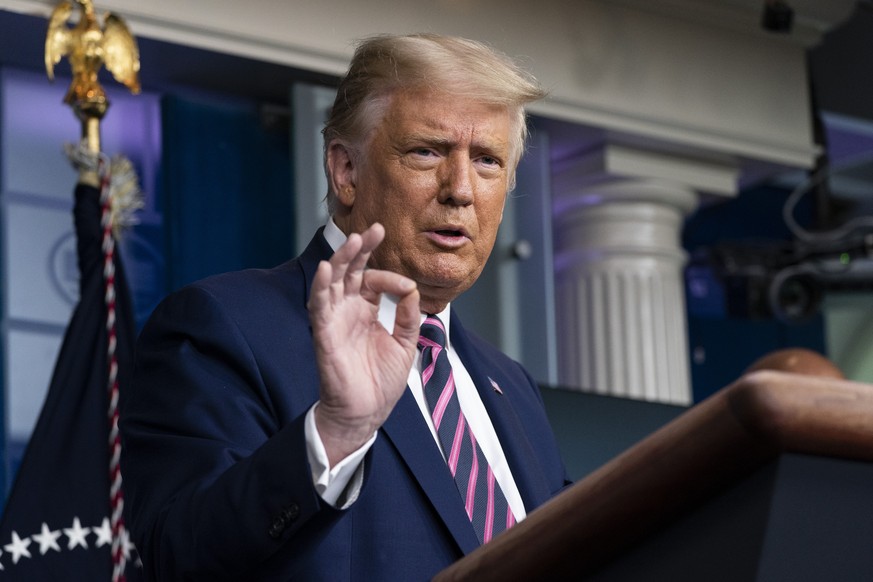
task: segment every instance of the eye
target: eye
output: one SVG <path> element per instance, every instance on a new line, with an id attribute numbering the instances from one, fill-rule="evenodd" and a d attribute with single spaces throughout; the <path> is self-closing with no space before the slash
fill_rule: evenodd
<path id="1" fill-rule="evenodd" d="M 433 149 L 422 147 L 412 149 L 410 153 L 417 156 L 424 157 L 428 157 L 435 156 L 436 152 Z"/>
<path id="2" fill-rule="evenodd" d="M 495 172 L 500 171 L 504 166 L 504 162 L 502 158 L 494 155 L 483 154 L 475 159 L 475 163 L 484 171 Z"/>

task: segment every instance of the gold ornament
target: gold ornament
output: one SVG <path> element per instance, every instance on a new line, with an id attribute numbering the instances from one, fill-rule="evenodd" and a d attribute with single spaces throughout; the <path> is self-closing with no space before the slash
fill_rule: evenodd
<path id="1" fill-rule="evenodd" d="M 98 79 L 98 72 L 104 64 L 116 80 L 126 86 L 135 95 L 141 91 L 138 76 L 140 66 L 138 46 L 123 19 L 109 12 L 104 16 L 102 27 L 90 0 L 64 0 L 54 8 L 49 20 L 45 46 L 45 61 L 48 77 L 53 80 L 55 66 L 64 56 L 68 57 L 74 79 L 63 101 L 71 106 L 83 125 L 83 138 L 93 152 L 100 152 L 99 123 L 109 106 L 104 90 Z M 74 9 L 74 4 L 79 6 L 81 14 L 77 22 L 71 26 L 69 21 Z"/>

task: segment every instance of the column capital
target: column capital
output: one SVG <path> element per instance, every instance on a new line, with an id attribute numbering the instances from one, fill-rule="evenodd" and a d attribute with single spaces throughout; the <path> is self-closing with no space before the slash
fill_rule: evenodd
<path id="1" fill-rule="evenodd" d="M 554 191 L 556 195 L 556 208 L 583 203 L 588 193 L 600 191 L 606 194 L 622 191 L 634 192 L 643 197 L 688 191 L 720 197 L 732 197 L 737 196 L 740 171 L 739 164 L 730 159 L 706 159 L 688 154 L 626 144 L 605 142 L 601 147 L 556 164 L 553 179 Z M 677 199 L 678 208 L 688 206 Z M 692 211 L 696 203 L 685 211 Z M 631 181 L 637 185 L 629 187 Z M 619 183 L 623 186 L 612 186 Z"/>
<path id="2" fill-rule="evenodd" d="M 660 206 L 677 214 L 680 219 L 697 209 L 699 197 L 696 191 L 687 185 L 665 179 L 610 176 L 605 176 L 600 179 L 578 187 L 571 193 L 556 187 L 553 207 L 558 222 L 580 209 L 617 203 L 636 203 Z"/>

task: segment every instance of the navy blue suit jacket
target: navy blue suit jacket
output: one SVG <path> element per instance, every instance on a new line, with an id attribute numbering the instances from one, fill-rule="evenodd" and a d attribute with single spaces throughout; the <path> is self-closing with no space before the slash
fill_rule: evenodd
<path id="1" fill-rule="evenodd" d="M 320 231 L 300 257 L 271 270 L 252 270 L 215 276 L 170 295 L 156 310 L 139 337 L 133 383 L 121 404 L 122 458 L 127 520 L 150 580 L 426 580 L 479 545 L 452 478 L 411 393 L 404 393 L 366 456 L 364 480 L 358 500 L 346 510 L 338 510 L 321 501 L 312 484 L 304 436 L 304 415 L 318 398 L 318 379 L 306 304 L 317 263 L 332 253 Z M 465 330 L 452 310 L 451 339 L 478 388 L 504 450 L 528 513 L 569 483 L 535 383 L 521 366 Z M 493 389 L 492 380 L 502 388 L 502 395 Z"/>

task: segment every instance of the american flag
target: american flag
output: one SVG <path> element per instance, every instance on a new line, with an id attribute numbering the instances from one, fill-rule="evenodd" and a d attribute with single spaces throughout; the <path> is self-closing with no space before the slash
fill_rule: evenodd
<path id="1" fill-rule="evenodd" d="M 113 579 L 112 541 L 113 533 L 110 500 L 110 470 L 109 369 L 106 293 L 100 189 L 79 184 L 76 189 L 73 213 L 80 275 L 80 298 L 66 332 L 43 408 L 27 448 L 0 524 L 0 580 L 42 581 L 65 580 L 108 581 Z M 115 350 L 119 381 L 122 387 L 131 364 L 135 332 L 132 308 L 120 257 L 114 254 Z M 127 558 L 126 579 L 132 581 L 142 578 L 135 551 L 125 531 L 119 530 L 117 550 Z"/>

